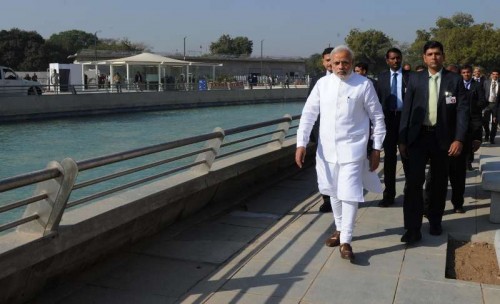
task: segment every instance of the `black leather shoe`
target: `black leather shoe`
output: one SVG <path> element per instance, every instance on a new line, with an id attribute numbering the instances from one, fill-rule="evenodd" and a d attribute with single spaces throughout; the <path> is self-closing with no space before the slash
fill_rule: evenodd
<path id="1" fill-rule="evenodd" d="M 421 240 L 422 236 L 420 231 L 407 230 L 403 236 L 402 235 L 401 242 L 403 242 L 408 244 L 412 244 L 417 242 Z"/>
<path id="2" fill-rule="evenodd" d="M 495 140 L 491 139 L 493 140 L 490 140 L 490 144 L 495 144 Z"/>
<path id="3" fill-rule="evenodd" d="M 442 234 L 442 229 L 441 224 L 430 224 L 429 234 L 431 235 L 438 236 Z"/>
<path id="4" fill-rule="evenodd" d="M 379 207 L 384 207 L 382 208 L 388 207 L 394 204 L 394 200 L 386 199 L 382 199 L 378 204 Z"/>
<path id="5" fill-rule="evenodd" d="M 472 164 L 469 163 L 467 166 L 468 171 L 474 171 L 474 169 L 472 165 Z"/>
<path id="6" fill-rule="evenodd" d="M 461 213 L 461 214 L 465 213 L 465 209 L 462 207 L 455 207 L 454 210 L 455 213 Z"/>
<path id="7" fill-rule="evenodd" d="M 319 211 L 323 213 L 331 212 L 332 210 L 331 203 L 329 202 L 325 202 L 325 200 L 319 208 Z"/>

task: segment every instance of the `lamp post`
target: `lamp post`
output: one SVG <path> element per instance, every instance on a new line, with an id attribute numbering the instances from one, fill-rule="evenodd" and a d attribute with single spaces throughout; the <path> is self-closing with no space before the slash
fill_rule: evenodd
<path id="1" fill-rule="evenodd" d="M 185 62 L 186 58 L 186 40 L 187 36 L 186 35 L 183 39 L 183 47 L 184 45 L 183 50 L 183 59 Z"/>
<path id="2" fill-rule="evenodd" d="M 261 59 L 261 76 L 263 76 L 263 43 L 264 39 L 262 39 L 261 42 L 261 57 L 260 55 Z"/>
<path id="3" fill-rule="evenodd" d="M 95 32 L 94 35 L 94 56 L 95 54 L 94 58 L 96 62 L 97 60 L 97 33 L 99 33 L 102 31 L 100 30 L 99 30 Z"/>

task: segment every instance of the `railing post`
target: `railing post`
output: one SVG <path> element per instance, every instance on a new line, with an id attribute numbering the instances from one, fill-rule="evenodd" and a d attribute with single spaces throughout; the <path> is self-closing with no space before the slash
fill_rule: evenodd
<path id="1" fill-rule="evenodd" d="M 73 159 L 67 158 L 60 163 L 53 161 L 48 163 L 47 168 L 56 168 L 62 173 L 59 177 L 39 183 L 35 191 L 35 195 L 46 193 L 48 197 L 44 200 L 32 204 L 27 207 L 23 217 L 31 216 L 35 214 L 39 214 L 39 219 L 35 222 L 26 223 L 17 228 L 18 232 L 46 235 L 57 230 L 63 214 L 65 207 L 70 195 L 78 173 L 78 168 L 76 163 Z"/>
<path id="2" fill-rule="evenodd" d="M 280 123 L 277 128 L 277 132 L 272 135 L 271 139 L 274 140 L 273 142 L 268 144 L 267 147 L 270 148 L 276 148 L 278 149 L 282 147 L 284 141 L 292 122 L 292 118 L 291 115 L 287 114 L 283 116 L 285 117 L 283 118 L 287 118 L 289 119 L 285 122 Z"/>
<path id="3" fill-rule="evenodd" d="M 219 153 L 220 148 L 222 143 L 224 139 L 225 134 L 223 128 L 218 127 L 213 130 L 214 133 L 220 133 L 222 136 L 213 139 L 207 140 L 204 147 L 206 148 L 210 148 L 210 150 L 199 154 L 196 159 L 195 162 L 203 161 L 204 163 L 195 166 L 190 170 L 198 172 L 205 173 L 209 172 L 212 165 L 216 157 Z"/>

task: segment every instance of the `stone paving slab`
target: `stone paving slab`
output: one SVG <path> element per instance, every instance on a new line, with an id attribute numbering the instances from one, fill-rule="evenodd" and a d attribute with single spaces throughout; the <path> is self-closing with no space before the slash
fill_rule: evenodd
<path id="1" fill-rule="evenodd" d="M 446 249 L 449 237 L 466 240 L 481 240 L 492 242 L 500 225 L 489 223 L 489 198 L 480 187 L 480 175 L 478 170 L 468 172 L 465 200 L 466 214 L 454 214 L 448 197 L 443 223 L 444 233 L 440 236 L 430 236 L 427 219 L 423 220 L 422 241 L 411 247 L 399 242 L 403 233 L 402 196 L 404 181 L 402 170 L 398 167 L 397 197 L 394 205 L 388 208 L 377 207 L 381 194 L 366 193 L 366 202 L 360 205 L 352 245 L 357 258 L 354 264 L 340 258 L 338 248 L 324 247 L 324 241 L 334 230 L 332 215 L 317 212 L 322 200 L 316 189 L 314 168 L 305 169 L 302 173 L 244 201 L 241 205 L 228 212 L 207 211 L 171 227 L 157 235 L 126 249 L 115 257 L 93 267 L 88 271 L 63 284 L 67 289 L 48 292 L 44 296 L 59 300 L 33 303 L 251 303 L 299 303 L 303 304 L 344 303 L 497 303 L 500 296 L 500 286 L 459 281 L 445 278 Z"/>

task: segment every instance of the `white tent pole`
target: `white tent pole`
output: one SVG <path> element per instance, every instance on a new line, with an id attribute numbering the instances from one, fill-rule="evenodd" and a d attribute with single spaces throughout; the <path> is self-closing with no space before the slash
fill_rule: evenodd
<path id="1" fill-rule="evenodd" d="M 113 65 L 110 65 L 110 86 L 111 92 L 113 92 L 114 76 L 114 72 Z"/>
<path id="2" fill-rule="evenodd" d="M 98 82 L 99 78 L 98 71 L 98 65 L 96 61 L 95 66 L 95 80 L 97 88 L 98 86 Z"/>
<path id="3" fill-rule="evenodd" d="M 189 78 L 188 80 L 189 76 L 188 78 L 189 72 L 189 65 L 187 65 L 186 68 L 186 78 L 185 76 L 186 80 L 185 79 L 186 83 L 186 90 L 188 90 L 189 86 Z"/>
<path id="4" fill-rule="evenodd" d="M 159 64 L 158 67 L 158 91 L 161 91 L 161 64 Z"/>
<path id="5" fill-rule="evenodd" d="M 129 65 L 127 62 L 126 67 L 126 76 L 127 86 L 127 90 L 130 90 L 129 85 L 129 78 L 130 80 L 129 73 Z"/>

